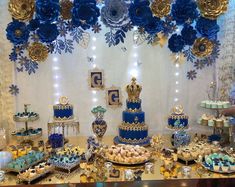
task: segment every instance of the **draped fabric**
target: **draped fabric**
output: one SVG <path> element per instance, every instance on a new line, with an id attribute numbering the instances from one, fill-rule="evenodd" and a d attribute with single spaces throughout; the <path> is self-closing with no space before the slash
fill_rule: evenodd
<path id="1" fill-rule="evenodd" d="M 210 82 L 218 80 L 219 84 L 219 95 L 224 88 L 225 98 L 228 98 L 228 92 L 234 79 L 233 75 L 235 51 L 235 5 L 234 1 L 230 1 L 230 7 L 228 13 L 220 18 L 221 33 L 219 37 L 222 44 L 220 57 L 217 64 L 212 67 L 204 69 L 198 73 L 198 78 L 192 81 L 186 79 L 186 72 L 193 68 L 193 63 L 187 62 L 177 68 L 172 61 L 172 57 L 166 43 L 164 48 L 144 44 L 136 48 L 133 45 L 133 37 L 132 33 L 128 33 L 126 43 L 119 46 L 109 48 L 105 42 L 104 35 L 107 30 L 103 29 L 101 33 L 97 34 L 90 33 L 90 38 L 97 37 L 96 41 L 91 40 L 87 50 L 78 45 L 72 54 L 55 55 L 50 55 L 47 61 L 39 64 L 39 69 L 36 74 L 29 75 L 26 73 L 16 73 L 13 64 L 9 61 L 8 56 L 11 50 L 11 44 L 6 40 L 5 33 L 5 29 L 7 24 L 11 19 L 8 12 L 7 4 L 8 0 L 1 0 L 0 3 L 0 101 L 0 127 L 6 127 L 8 132 L 16 128 L 23 127 L 22 124 L 13 125 L 12 116 L 15 112 L 23 111 L 23 104 L 31 103 L 31 109 L 40 114 L 40 120 L 30 125 L 40 127 L 42 127 L 45 135 L 47 134 L 47 121 L 53 116 L 52 105 L 56 103 L 60 95 L 68 96 L 70 103 L 74 105 L 74 114 L 79 119 L 80 125 L 80 133 L 83 135 L 92 135 L 91 125 L 94 118 L 90 111 L 94 106 L 101 105 L 106 107 L 105 95 L 105 91 L 92 92 L 88 87 L 88 71 L 94 67 L 87 59 L 94 55 L 96 56 L 95 63 L 97 67 L 104 70 L 105 76 L 105 84 L 106 88 L 113 86 L 121 87 L 122 93 L 122 107 L 117 109 L 112 109 L 108 108 L 104 118 L 107 122 L 108 126 L 107 134 L 114 135 L 118 133 L 117 129 L 122 120 L 122 111 L 126 109 L 125 102 L 126 97 L 125 88 L 126 84 L 130 83 L 132 75 L 136 75 L 139 83 L 143 86 L 143 90 L 141 94 L 142 104 L 142 109 L 146 114 L 146 122 L 149 127 L 149 131 L 150 135 L 157 133 L 172 133 L 166 129 L 168 115 L 174 105 L 179 104 L 183 105 L 185 109 L 185 113 L 189 115 L 192 132 L 212 132 L 207 127 L 203 128 L 197 125 L 197 119 L 204 113 L 209 111 L 201 109 L 198 105 L 201 100 L 207 99 L 207 90 Z M 20 88 L 20 93 L 16 97 L 12 96 L 8 93 L 9 87 L 12 83 L 16 84 Z M 229 80 L 224 81 L 223 75 L 233 78 Z M 96 50 L 92 50 L 95 45 Z M 228 66 L 227 70 L 224 66 Z"/>
<path id="2" fill-rule="evenodd" d="M 9 91 L 9 87 L 13 82 L 13 65 L 9 60 L 9 53 L 11 49 L 11 45 L 7 40 L 5 34 L 6 21 L 11 19 L 7 12 L 7 5 L 8 1 L 3 0 L 5 1 L 0 1 L 0 128 L 5 128 L 8 135 L 15 127 L 14 126 L 13 117 L 15 102 L 15 98 L 10 95 L 8 91 Z"/>

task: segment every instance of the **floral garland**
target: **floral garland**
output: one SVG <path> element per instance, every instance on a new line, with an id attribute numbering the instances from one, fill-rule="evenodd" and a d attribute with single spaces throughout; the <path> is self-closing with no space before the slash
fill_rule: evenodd
<path id="1" fill-rule="evenodd" d="M 74 41 L 86 49 L 90 39 L 90 34 L 85 30 L 90 30 L 98 34 L 101 30 L 101 23 L 110 30 L 105 35 L 105 40 L 109 47 L 114 46 L 125 42 L 127 32 L 134 30 L 133 35 L 134 43 L 140 45 L 144 43 L 155 45 L 158 44 L 162 46 L 168 41 L 168 47 L 175 57 L 175 60 L 183 55 L 189 61 L 193 63 L 194 69 L 187 72 L 187 78 L 192 80 L 197 77 L 197 71 L 202 69 L 215 63 L 219 55 L 220 43 L 217 38 L 217 34 L 220 29 L 217 23 L 216 19 L 227 10 L 228 0 L 214 0 L 212 4 L 210 0 L 173 0 L 107 0 L 73 0 L 73 2 L 69 0 L 10 0 L 9 5 L 9 11 L 14 20 L 6 27 L 7 38 L 13 45 L 12 51 L 9 56 L 11 61 L 17 63 L 17 72 L 27 71 L 28 74 L 35 73 L 38 68 L 40 62 L 45 61 L 49 53 L 72 53 L 74 48 Z"/>

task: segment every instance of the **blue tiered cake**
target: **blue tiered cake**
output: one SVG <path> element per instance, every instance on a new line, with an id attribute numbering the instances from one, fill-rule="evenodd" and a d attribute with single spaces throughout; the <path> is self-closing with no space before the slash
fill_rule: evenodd
<path id="1" fill-rule="evenodd" d="M 136 83 L 136 79 L 132 77 L 132 83 L 129 85 L 127 85 L 126 90 L 128 94 L 128 98 L 126 102 L 127 108 L 123 113 L 122 115 L 123 121 L 121 125 L 119 127 L 119 136 L 118 136 L 114 138 L 114 142 L 117 144 L 121 143 L 124 144 L 141 145 L 146 146 L 150 144 L 150 139 L 148 136 L 148 127 L 145 123 L 145 113 L 142 111 L 141 106 L 141 99 L 139 98 L 142 87 Z"/>

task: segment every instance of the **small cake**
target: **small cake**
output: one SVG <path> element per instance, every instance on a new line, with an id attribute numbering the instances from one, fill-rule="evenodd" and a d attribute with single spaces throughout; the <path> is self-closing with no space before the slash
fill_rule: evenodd
<path id="1" fill-rule="evenodd" d="M 63 96 L 59 98 L 59 104 L 54 105 L 53 107 L 54 115 L 54 119 L 57 120 L 67 120 L 72 119 L 74 118 L 73 111 L 73 105 L 69 104 L 69 101 L 67 97 Z"/>
<path id="2" fill-rule="evenodd" d="M 220 165 L 218 164 L 214 164 L 213 167 L 214 171 L 220 171 Z"/>
<path id="3" fill-rule="evenodd" d="M 174 107 L 173 110 L 172 114 L 168 117 L 168 127 L 172 129 L 184 129 L 188 128 L 188 116 L 183 113 L 184 111 L 183 106 L 179 105 L 178 105 Z"/>

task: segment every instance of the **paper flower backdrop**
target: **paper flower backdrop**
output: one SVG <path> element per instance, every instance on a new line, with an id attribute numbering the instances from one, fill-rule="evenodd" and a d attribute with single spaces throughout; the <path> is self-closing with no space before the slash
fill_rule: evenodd
<path id="1" fill-rule="evenodd" d="M 217 18 L 227 10 L 228 0 L 196 0 L 156 0 L 72 0 L 9 0 L 9 11 L 13 19 L 6 28 L 7 38 L 13 45 L 12 53 L 9 56 L 10 60 L 16 62 L 18 72 L 28 71 L 28 74 L 35 73 L 39 62 L 46 60 L 49 53 L 72 53 L 74 48 L 74 43 L 78 43 L 81 47 L 86 48 L 90 40 L 90 32 L 99 33 L 104 25 L 108 30 L 104 37 L 106 43 L 111 47 L 125 42 L 127 32 L 133 31 L 133 41 L 135 45 L 150 44 L 154 46 L 158 44 L 162 47 L 166 42 L 175 59 L 184 56 L 188 61 L 192 62 L 194 68 L 187 73 L 186 77 L 192 80 L 197 77 L 197 71 L 213 64 L 219 56 L 219 51 L 220 43 L 217 38 L 217 34 L 220 29 L 217 23 Z"/>

